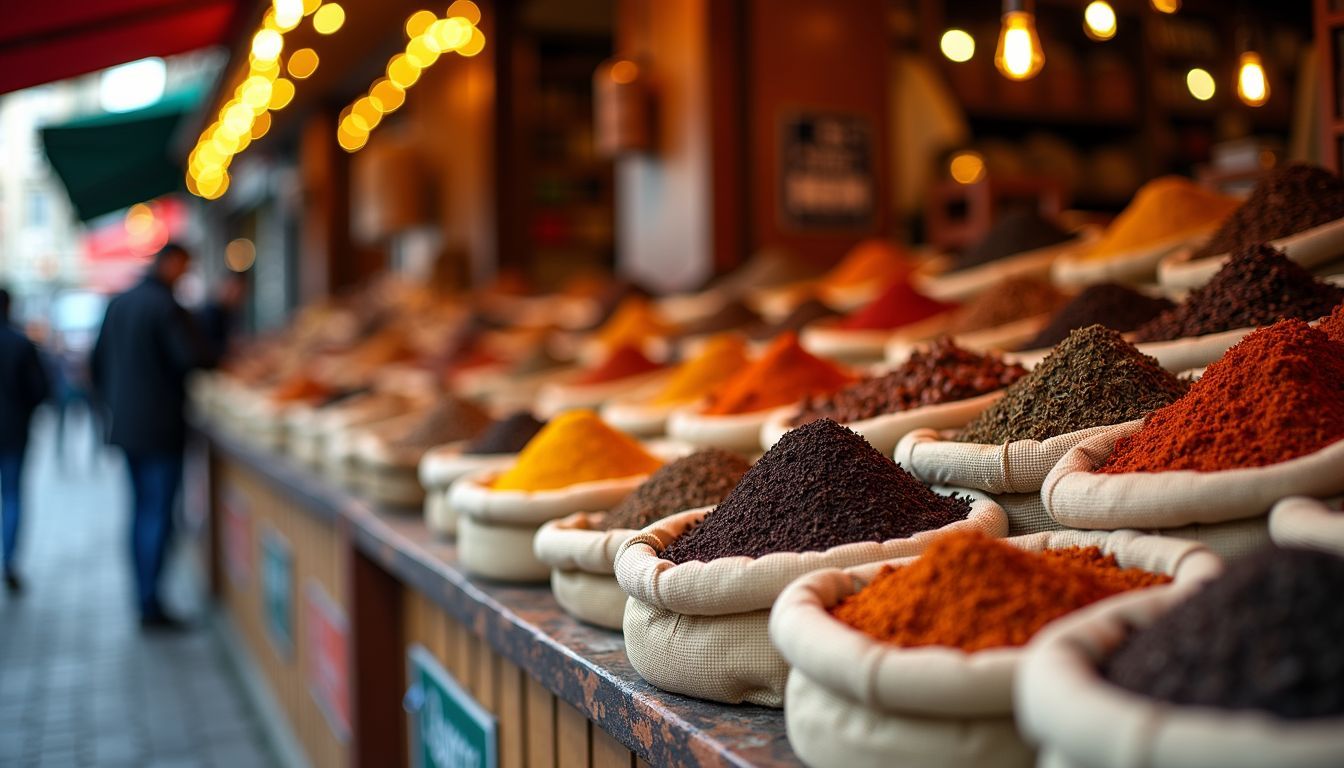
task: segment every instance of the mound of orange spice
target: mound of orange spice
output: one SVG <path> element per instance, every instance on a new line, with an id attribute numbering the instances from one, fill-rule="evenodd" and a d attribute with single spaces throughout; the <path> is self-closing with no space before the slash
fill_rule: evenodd
<path id="1" fill-rule="evenodd" d="M 914 563 L 900 567 L 886 567 L 864 588 L 840 602 L 831 611 L 836 618 L 877 639 L 902 646 L 947 646 L 969 651 L 1025 645 L 1048 622 L 1120 592 L 1171 582 L 1170 576 L 1119 566 L 1113 556 L 1104 554 L 1096 547 L 1071 547 L 1030 552 L 977 532 L 956 532 L 939 537 Z"/>
<path id="2" fill-rule="evenodd" d="M 855 377 L 839 366 L 810 354 L 800 346 L 796 333 L 786 332 L 777 337 L 757 360 L 741 370 L 710 393 L 704 413 L 710 415 L 726 415 L 743 414 L 790 404 L 808 396 L 830 393 L 854 381 Z"/>

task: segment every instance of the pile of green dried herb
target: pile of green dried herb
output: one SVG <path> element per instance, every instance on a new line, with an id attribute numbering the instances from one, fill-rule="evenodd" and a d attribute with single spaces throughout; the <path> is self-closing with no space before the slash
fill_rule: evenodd
<path id="1" fill-rule="evenodd" d="M 963 429 L 954 439 L 962 442 L 997 444 L 1019 440 L 1043 440 L 1078 430 L 1138 419 L 1180 398 L 1190 386 L 1124 340 L 1119 333 L 1097 324 L 1071 332 L 1034 370 L 1008 387 L 1003 397 Z"/>

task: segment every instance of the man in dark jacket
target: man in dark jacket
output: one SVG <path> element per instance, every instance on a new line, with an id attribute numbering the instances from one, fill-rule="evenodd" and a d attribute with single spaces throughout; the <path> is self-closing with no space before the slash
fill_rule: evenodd
<path id="1" fill-rule="evenodd" d="M 181 484 L 186 433 L 185 410 L 185 380 L 188 372 L 199 364 L 202 355 L 187 312 L 176 301 L 172 289 L 189 267 L 190 255 L 181 245 L 168 244 L 155 257 L 152 267 L 142 281 L 110 303 L 90 362 L 94 388 L 110 416 L 109 442 L 121 448 L 126 454 L 133 494 L 132 546 L 135 579 L 142 626 L 151 629 L 174 629 L 182 625 L 165 611 L 159 596 L 159 582 L 172 535 L 174 502 Z"/>
<path id="2" fill-rule="evenodd" d="M 35 409 L 48 395 L 48 381 L 37 350 L 33 343 L 10 323 L 10 293 L 0 288 L 0 514 L 3 518 L 3 562 L 6 587 L 12 593 L 20 591 L 22 587 L 15 560 L 21 513 L 21 481 L 31 418 Z"/>

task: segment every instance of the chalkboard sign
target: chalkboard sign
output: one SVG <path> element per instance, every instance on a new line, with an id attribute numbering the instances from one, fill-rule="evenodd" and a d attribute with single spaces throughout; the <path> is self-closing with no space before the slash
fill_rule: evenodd
<path id="1" fill-rule="evenodd" d="M 873 225 L 876 202 L 875 163 L 871 122 L 865 116 L 833 113 L 797 113 L 785 117 L 781 123 L 779 190 L 782 223 L 784 227 L 796 229 L 867 229 Z"/>

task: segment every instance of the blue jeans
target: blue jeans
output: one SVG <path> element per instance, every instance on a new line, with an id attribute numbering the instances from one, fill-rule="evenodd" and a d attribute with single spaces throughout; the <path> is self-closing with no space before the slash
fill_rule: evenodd
<path id="1" fill-rule="evenodd" d="M 183 459 L 180 454 L 142 457 L 127 456 L 133 496 L 133 513 L 131 539 L 138 605 L 142 616 L 154 616 L 162 612 L 159 596 L 159 583 L 172 533 L 174 502 L 182 480 Z"/>
<path id="2" fill-rule="evenodd" d="M 24 459 L 24 449 L 0 452 L 0 515 L 3 519 L 3 562 L 6 572 L 13 570 L 21 513 L 21 482 Z"/>

